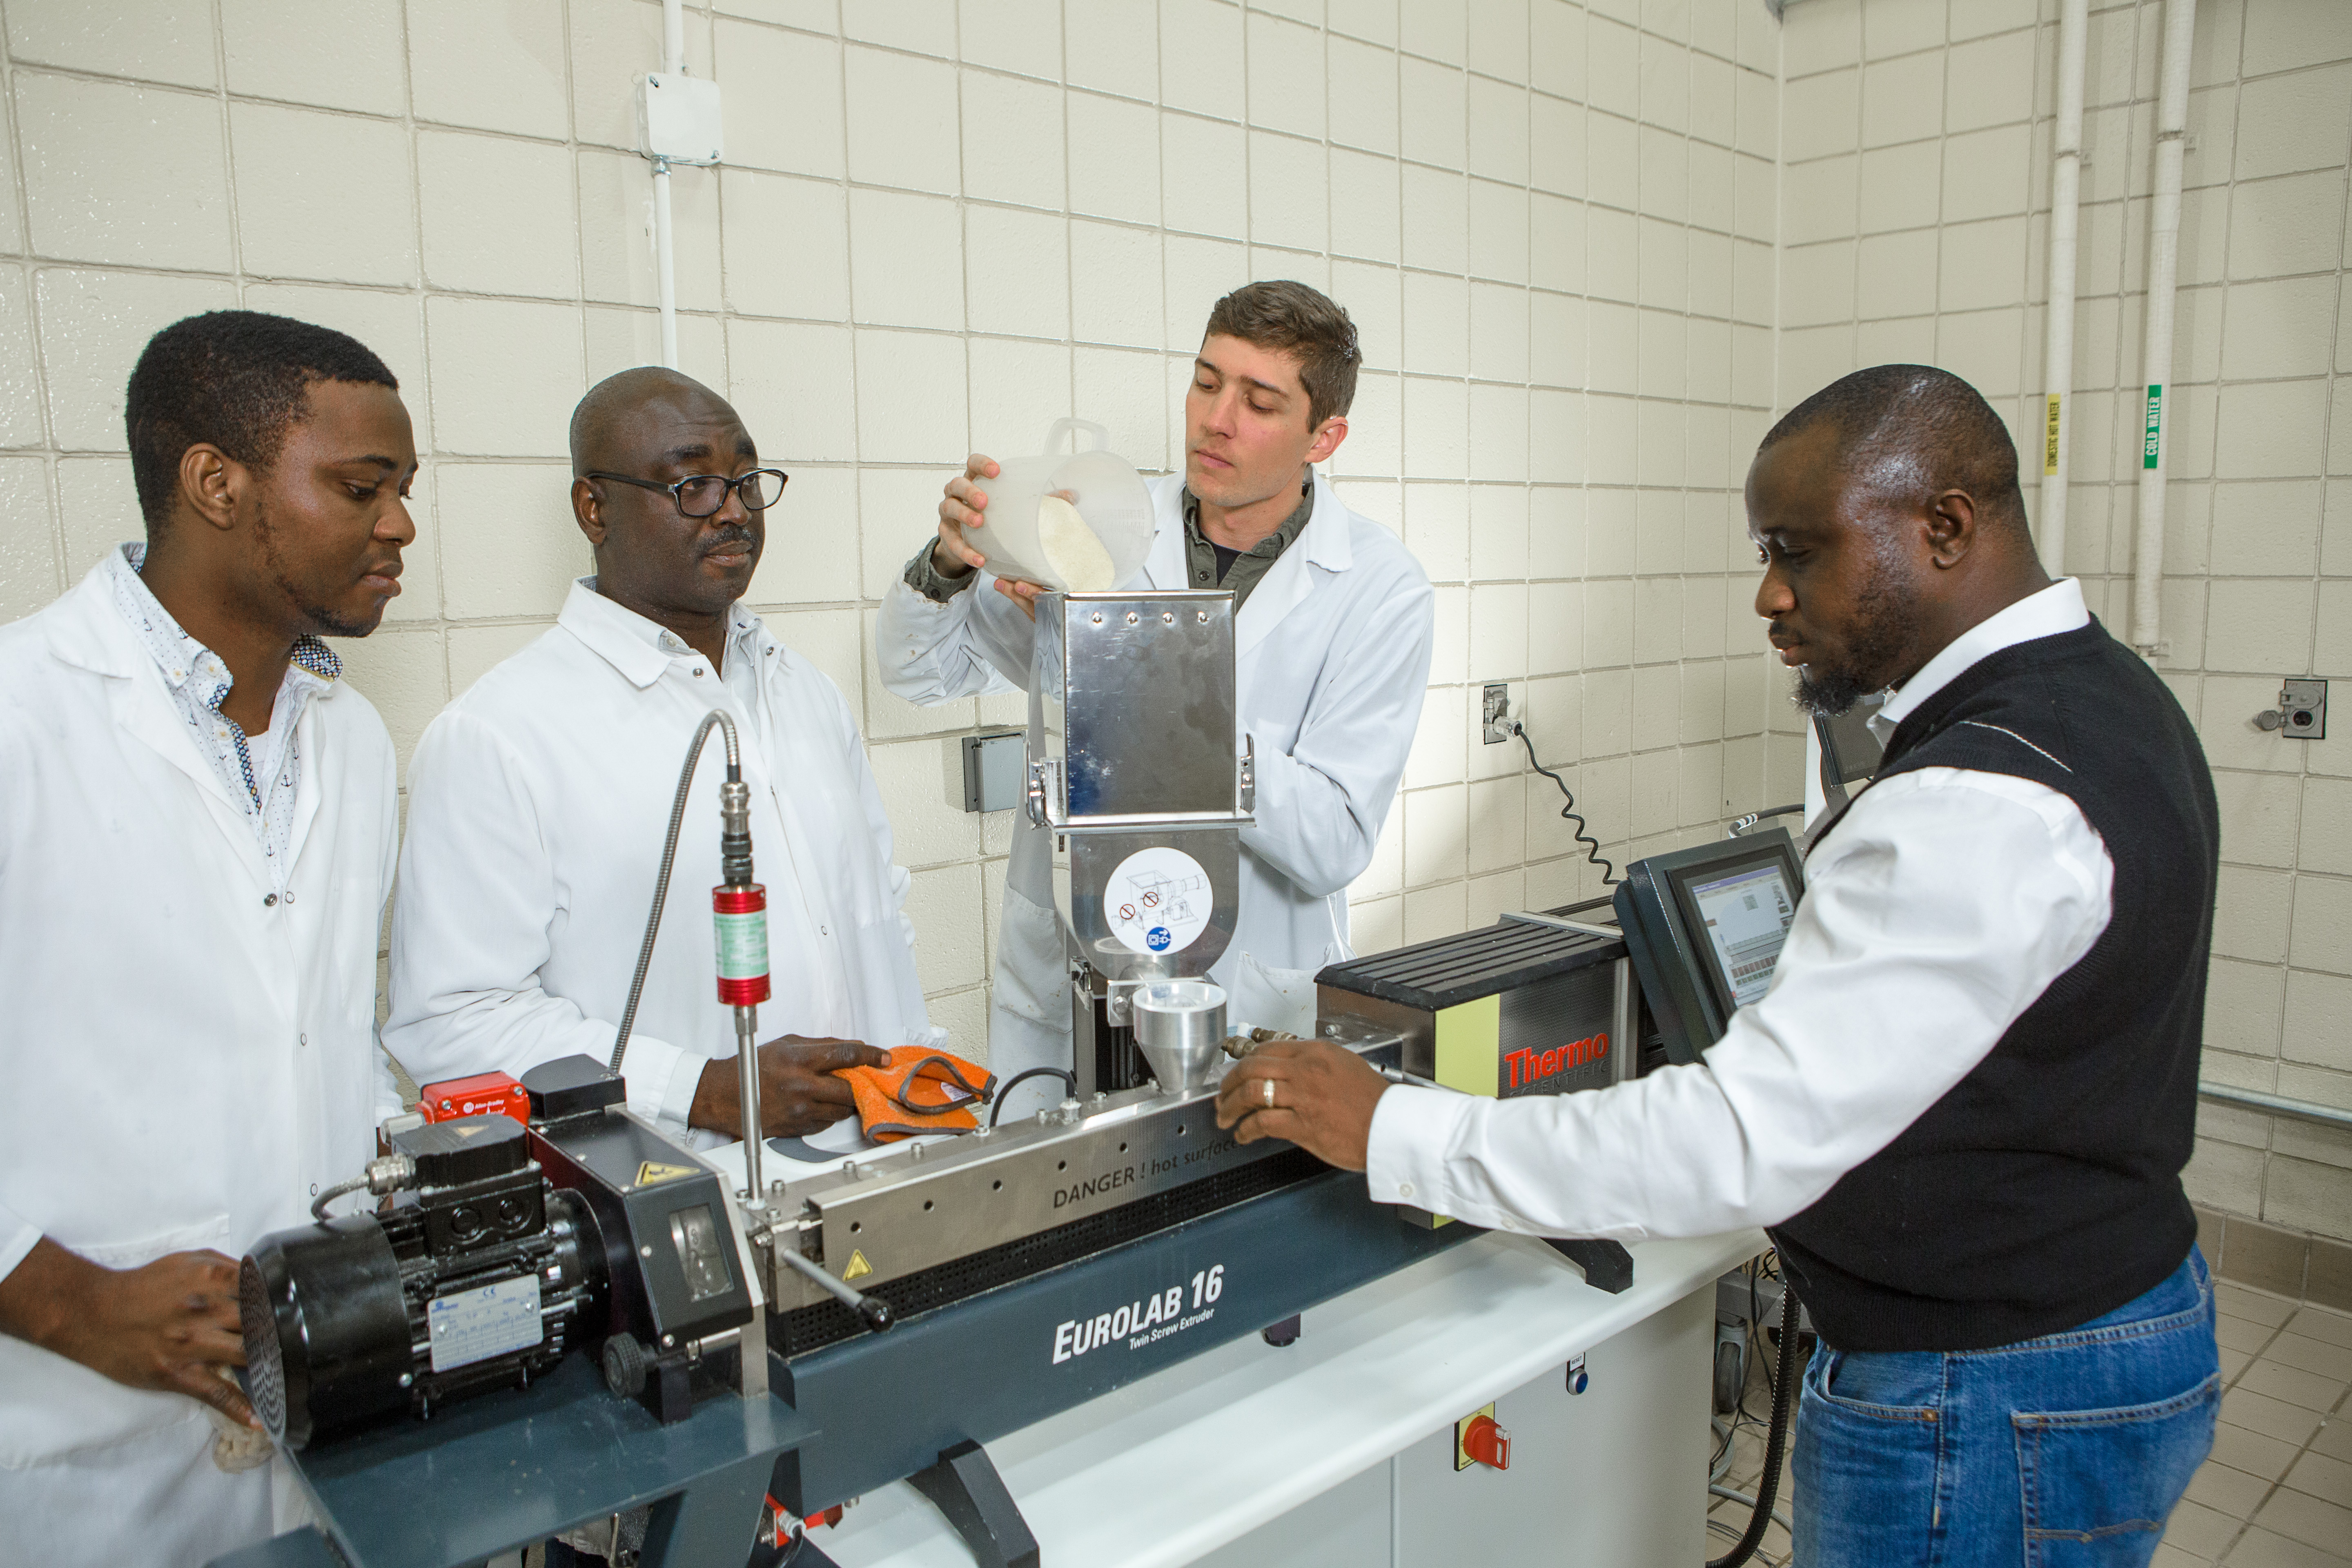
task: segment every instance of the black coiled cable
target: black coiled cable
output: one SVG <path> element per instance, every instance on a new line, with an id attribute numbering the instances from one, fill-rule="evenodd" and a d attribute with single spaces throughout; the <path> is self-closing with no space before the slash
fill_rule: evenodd
<path id="1" fill-rule="evenodd" d="M 1534 770 L 1553 781 L 1563 795 L 1566 803 L 1560 812 L 1561 816 L 1574 825 L 1576 841 L 1588 847 L 1588 860 L 1602 870 L 1604 885 L 1614 886 L 1619 882 L 1612 862 L 1601 857 L 1600 842 L 1590 835 L 1585 818 L 1578 813 L 1574 795 L 1559 773 L 1541 765 L 1524 725 L 1514 722 L 1513 730 L 1525 746 Z"/>

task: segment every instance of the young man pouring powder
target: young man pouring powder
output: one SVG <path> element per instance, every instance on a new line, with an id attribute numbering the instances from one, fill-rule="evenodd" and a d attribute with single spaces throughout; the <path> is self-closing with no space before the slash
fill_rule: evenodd
<path id="1" fill-rule="evenodd" d="M 1243 832 L 1240 908 L 1234 940 L 1210 976 L 1235 994 L 1235 1017 L 1246 1017 L 1265 970 L 1312 971 L 1349 954 L 1346 889 L 1370 864 L 1418 723 L 1431 661 L 1434 597 L 1425 574 L 1392 531 L 1345 507 L 1316 468 L 1343 442 L 1360 357 L 1353 324 L 1339 305 L 1301 282 L 1255 282 L 1221 299 L 1211 312 L 1185 400 L 1184 468 L 1150 482 L 1156 533 L 1143 569 L 1121 588 L 1234 593 L 1237 712 L 1256 753 L 1255 825 Z M 989 575 L 986 500 L 974 482 L 998 473 L 994 460 L 977 453 L 945 488 L 936 531 L 884 600 L 876 633 L 882 681 L 898 696 L 928 706 L 1027 686 L 1037 587 Z M 1052 904 L 1050 834 L 1024 821 L 1015 827 L 996 964 L 988 1065 L 1003 1079 L 1033 1067 L 1072 1068 L 1072 1000 L 1062 932 Z"/>

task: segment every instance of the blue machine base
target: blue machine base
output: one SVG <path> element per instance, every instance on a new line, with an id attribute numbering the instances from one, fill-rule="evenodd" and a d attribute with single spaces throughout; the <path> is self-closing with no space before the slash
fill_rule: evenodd
<path id="1" fill-rule="evenodd" d="M 429 1422 L 397 1422 L 335 1440 L 292 1457 L 341 1555 L 315 1528 L 305 1528 L 215 1561 L 214 1568 L 462 1568 L 617 1511 L 652 1504 L 644 1568 L 742 1568 L 776 1455 L 810 1436 L 812 1428 L 780 1400 L 720 1394 L 708 1399 L 685 1420 L 664 1427 L 639 1404 L 608 1393 L 591 1357 L 575 1353 L 529 1389 L 487 1394 L 454 1405 Z"/>
<path id="2" fill-rule="evenodd" d="M 1333 1171 L 1075 1262 L 790 1360 L 771 1355 L 772 1397 L 747 1402 L 725 1394 L 707 1399 L 686 1421 L 662 1427 L 639 1404 L 610 1394 L 590 1356 L 572 1355 L 532 1387 L 462 1401 L 425 1423 L 394 1422 L 293 1456 L 334 1542 L 310 1527 L 216 1560 L 211 1568 L 463 1568 L 615 1511 L 653 1505 L 643 1568 L 741 1568 L 766 1489 L 803 1515 L 930 1468 L 963 1443 L 986 1442 L 1298 1313 L 1481 1233 L 1464 1224 L 1425 1229 L 1370 1201 L 1362 1175 Z"/>
<path id="3" fill-rule="evenodd" d="M 1461 1223 L 1428 1229 L 1407 1223 L 1397 1209 L 1370 1202 L 1362 1174 L 1334 1171 L 904 1321 L 883 1334 L 866 1334 L 786 1360 L 771 1356 L 771 1386 L 817 1432 L 777 1465 L 778 1500 L 804 1516 L 929 1468 L 961 1442 L 992 1440 L 1246 1334 L 1262 1330 L 1483 1232 Z M 1098 1325 L 1123 1331 L 1092 1342 Z"/>

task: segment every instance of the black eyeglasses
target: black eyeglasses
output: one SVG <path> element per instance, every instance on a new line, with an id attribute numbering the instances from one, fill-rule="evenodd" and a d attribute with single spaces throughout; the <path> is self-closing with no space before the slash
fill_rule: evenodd
<path id="1" fill-rule="evenodd" d="M 608 479 L 646 489 L 669 493 L 683 516 L 691 519 L 708 518 L 721 510 L 730 491 L 739 489 L 745 508 L 756 511 L 766 510 L 780 499 L 790 476 L 779 468 L 757 468 L 732 479 L 718 475 L 691 475 L 669 485 L 608 472 L 590 471 L 582 477 L 591 479 Z"/>

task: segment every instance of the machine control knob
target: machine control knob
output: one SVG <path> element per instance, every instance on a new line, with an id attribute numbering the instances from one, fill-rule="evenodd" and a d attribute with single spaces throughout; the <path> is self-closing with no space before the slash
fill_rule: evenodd
<path id="1" fill-rule="evenodd" d="M 1509 1433 L 1490 1415 L 1482 1414 L 1471 1417 L 1462 1436 L 1463 1448 L 1475 1463 L 1498 1470 L 1508 1470 L 1512 1440 Z"/>
<path id="2" fill-rule="evenodd" d="M 632 1335 L 625 1333 L 613 1336 L 605 1341 L 601 1352 L 602 1372 L 608 1389 L 617 1396 L 635 1397 L 641 1394 L 646 1385 L 650 1360 L 643 1344 Z"/>

